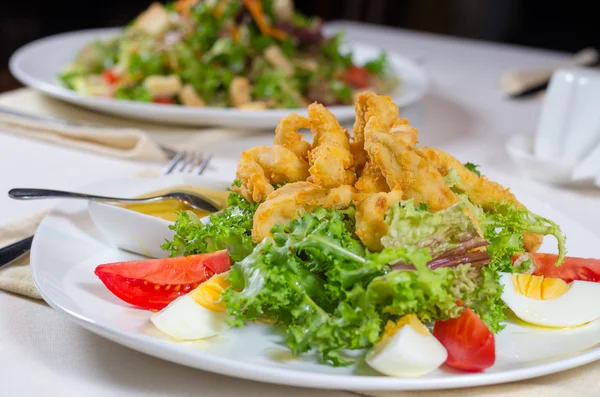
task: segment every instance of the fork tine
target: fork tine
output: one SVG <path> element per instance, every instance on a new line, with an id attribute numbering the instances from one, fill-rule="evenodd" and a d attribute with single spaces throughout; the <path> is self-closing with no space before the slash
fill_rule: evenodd
<path id="1" fill-rule="evenodd" d="M 182 174 L 183 173 L 194 173 L 195 168 L 199 165 L 202 160 L 202 153 L 190 152 L 189 155 L 189 160 L 186 165 L 186 166 L 181 169 Z"/>
<path id="2" fill-rule="evenodd" d="M 212 158 L 212 155 L 208 154 L 210 155 L 205 156 L 200 163 L 197 168 L 197 174 L 201 176 L 208 166 Z"/>
<path id="3" fill-rule="evenodd" d="M 167 175 L 173 173 L 178 164 L 180 163 L 185 155 L 185 152 L 177 152 L 175 155 L 169 162 L 163 170 L 163 175 Z"/>
<path id="4" fill-rule="evenodd" d="M 195 160 L 195 156 L 194 152 L 187 152 L 186 150 L 183 161 L 181 163 L 177 168 L 176 172 L 181 173 L 188 173 L 190 167 L 193 167 L 193 164 Z"/>
<path id="5" fill-rule="evenodd" d="M 168 163 L 163 172 L 164 175 L 175 173 L 191 173 L 201 175 L 206 169 L 212 159 L 212 155 L 205 156 L 202 152 L 182 151 L 176 153 L 172 160 Z"/>

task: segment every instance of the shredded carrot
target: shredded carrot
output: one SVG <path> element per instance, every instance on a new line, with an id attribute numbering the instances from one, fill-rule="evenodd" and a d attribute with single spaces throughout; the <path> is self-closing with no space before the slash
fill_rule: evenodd
<path id="1" fill-rule="evenodd" d="M 269 32 L 271 36 L 279 40 L 283 40 L 287 38 L 287 33 L 279 29 L 272 27 L 270 27 L 270 32 Z"/>
<path id="2" fill-rule="evenodd" d="M 263 11 L 262 4 L 261 0 L 243 0 L 244 4 L 251 14 L 254 20 L 261 31 L 265 35 L 273 37 L 279 40 L 285 39 L 288 35 L 283 31 L 273 27 L 268 24 L 265 18 L 265 15 Z"/>
<path id="3" fill-rule="evenodd" d="M 238 26 L 234 24 L 234 25 L 231 26 L 230 31 L 232 39 L 237 42 L 239 39 L 239 30 Z"/>
<path id="4" fill-rule="evenodd" d="M 217 5 L 214 10 L 214 14 L 217 18 L 221 17 L 229 3 L 230 3 L 230 0 L 219 0 L 218 4 Z"/>
<path id="5" fill-rule="evenodd" d="M 178 0 L 175 5 L 175 8 L 178 13 L 184 16 L 189 16 L 190 14 L 190 8 L 198 2 L 198 0 Z"/>

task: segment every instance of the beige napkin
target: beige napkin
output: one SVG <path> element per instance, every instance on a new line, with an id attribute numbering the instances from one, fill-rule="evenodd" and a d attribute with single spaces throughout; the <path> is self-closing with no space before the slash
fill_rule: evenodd
<path id="1" fill-rule="evenodd" d="M 142 161 L 165 161 L 167 157 L 163 150 L 158 147 L 143 130 L 129 128 L 125 129 L 117 129 L 62 125 L 48 122 L 33 120 L 0 112 L 0 131 L 22 135 L 73 148 L 96 152 L 104 155 Z"/>
<path id="2" fill-rule="evenodd" d="M 42 299 L 32 280 L 29 263 L 29 255 L 27 254 L 8 265 L 0 268 L 0 289 L 22 295 L 37 299 Z M 43 212 L 0 227 L 0 247 L 4 247 L 23 239 L 33 235 L 46 212 Z"/>
<path id="3" fill-rule="evenodd" d="M 510 70 L 505 72 L 501 77 L 500 82 L 502 91 L 509 95 L 517 95 L 523 93 L 529 89 L 549 81 L 553 73 L 558 69 L 567 68 L 578 67 L 595 64 L 600 57 L 600 54 L 594 48 L 586 48 L 573 55 L 571 59 L 562 63 L 545 68 L 535 69 Z"/>
<path id="4" fill-rule="evenodd" d="M 65 127 L 61 125 L 32 121 L 0 114 L 0 132 L 5 131 L 76 148 L 132 160 L 153 161 L 162 161 L 165 157 L 158 145 L 174 150 L 203 150 L 209 145 L 257 135 L 257 131 L 209 127 L 194 127 L 170 125 L 124 118 L 96 112 L 75 106 L 43 95 L 31 89 L 25 88 L 0 94 L 0 106 L 25 113 L 70 121 L 83 125 L 100 126 L 104 128 Z M 272 131 L 263 131 L 267 134 L 272 134 Z"/>

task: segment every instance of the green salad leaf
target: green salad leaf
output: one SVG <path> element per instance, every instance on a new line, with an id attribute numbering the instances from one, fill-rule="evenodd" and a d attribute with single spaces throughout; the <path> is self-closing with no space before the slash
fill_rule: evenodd
<path id="1" fill-rule="evenodd" d="M 169 227 L 176 232 L 173 240 L 164 243 L 162 249 L 169 251 L 171 257 L 199 254 L 227 249 L 233 261 L 239 261 L 251 253 L 255 246 L 251 238 L 252 218 L 258 204 L 250 203 L 237 193 L 230 193 L 228 200 L 228 207 L 220 212 L 210 215 L 210 221 L 206 223 L 201 222 L 197 215 L 190 211 L 183 211 L 179 213 L 175 224 Z"/>
<path id="2" fill-rule="evenodd" d="M 288 79 L 280 70 L 268 70 L 261 74 L 256 80 L 253 90 L 253 94 L 256 98 L 272 100 L 282 105 L 282 107 L 302 107 L 302 99 L 298 94 L 297 89 L 293 86 L 293 82 Z"/>
<path id="3" fill-rule="evenodd" d="M 352 65 L 352 52 L 342 52 L 341 48 L 343 39 L 343 32 L 338 32 L 332 37 L 324 42 L 321 48 L 321 50 L 330 60 L 332 68 L 339 68 L 346 69 Z"/>
<path id="4" fill-rule="evenodd" d="M 135 84 L 129 84 L 125 85 L 122 85 L 117 88 L 115 92 L 115 98 L 119 99 L 140 101 L 141 102 L 151 102 L 152 98 L 150 94 L 147 90 L 143 85 Z"/>
<path id="5" fill-rule="evenodd" d="M 381 52 L 377 59 L 366 62 L 364 66 L 371 73 L 379 75 L 383 74 L 386 70 L 388 61 L 387 60 L 387 55 L 385 52 Z"/>
<path id="6" fill-rule="evenodd" d="M 429 269 L 427 264 L 432 258 L 424 247 L 385 248 L 381 253 L 368 253 L 354 235 L 354 210 L 338 211 L 321 208 L 287 224 L 274 227 L 272 239 L 266 239 L 256 247 L 250 255 L 233 265 L 229 275 L 232 284 L 223 297 L 235 325 L 242 326 L 245 322 L 264 318 L 273 320 L 285 327 L 287 344 L 296 355 L 313 350 L 322 361 L 335 365 L 345 365 L 351 362 L 342 351 L 371 347 L 378 339 L 383 325 L 389 317 L 415 313 L 425 322 L 459 316 L 467 303 L 479 312 L 491 311 L 486 320 L 493 330 L 498 330 L 501 313 L 497 308 L 498 284 L 488 280 L 488 274 L 477 266 L 461 265 L 454 268 Z M 400 261 L 414 265 L 412 270 L 391 270 L 389 264 Z"/>
<path id="7" fill-rule="evenodd" d="M 481 243 L 477 229 L 467 214 L 464 203 L 460 203 L 445 210 L 434 213 L 417 209 L 411 199 L 391 207 L 386 217 L 386 222 L 389 226 L 388 234 L 381 239 L 382 245 L 386 247 L 403 247 L 426 248 L 433 259 L 448 252 L 464 247 L 461 253 L 477 247 L 477 243 Z"/>
<path id="8" fill-rule="evenodd" d="M 468 162 L 464 164 L 464 166 L 465 168 L 474 173 L 478 176 L 481 176 L 481 173 L 478 168 L 480 167 L 479 165 L 469 162 Z"/>
<path id="9" fill-rule="evenodd" d="M 524 252 L 523 241 L 523 233 L 527 232 L 537 234 L 554 236 L 557 240 L 559 253 L 556 264 L 562 263 L 566 255 L 566 238 L 557 224 L 550 220 L 533 213 L 523 207 L 517 208 L 514 203 L 508 202 L 495 204 L 493 209 L 484 215 L 481 224 L 485 238 L 491 243 L 487 248 L 493 260 L 489 266 L 498 272 L 512 272 L 516 270 L 512 265 L 512 258 L 514 254 Z M 524 265 L 528 265 L 527 260 Z"/>

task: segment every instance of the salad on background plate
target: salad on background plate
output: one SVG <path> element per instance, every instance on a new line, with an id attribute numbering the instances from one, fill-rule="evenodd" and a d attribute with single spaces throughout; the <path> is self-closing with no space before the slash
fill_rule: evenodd
<path id="1" fill-rule="evenodd" d="M 292 0 L 180 0 L 166 5 L 154 3 L 134 20 L 119 36 L 113 39 L 93 42 L 80 50 L 75 60 L 62 71 L 59 77 L 65 86 L 83 94 L 136 101 L 199 107 L 227 107 L 250 110 L 282 108 L 302 108 L 314 100 L 327 105 L 351 105 L 357 92 L 367 90 L 388 94 L 400 81 L 390 70 L 385 52 L 361 65 L 353 64 L 351 51 L 343 50 L 341 33 L 326 39 L 322 33 L 322 23 L 319 19 L 306 17 L 295 10 Z"/>
<path id="2" fill-rule="evenodd" d="M 369 366 L 385 376 L 417 378 L 441 367 L 468 372 L 481 372 L 495 365 L 497 340 L 510 320 L 549 333 L 580 332 L 599 323 L 600 306 L 594 304 L 600 297 L 600 260 L 566 257 L 565 236 L 557 224 L 528 210 L 508 189 L 487 179 L 474 164 L 463 164 L 442 150 L 418 146 L 418 131 L 398 115 L 398 109 L 390 98 L 368 92 L 357 95 L 356 119 L 352 138 L 323 104 L 314 103 L 308 106 L 308 118 L 293 113 L 279 122 L 273 146 L 257 146 L 242 153 L 226 208 L 205 220 L 189 211 L 178 211 L 174 238 L 163 245 L 171 258 L 100 264 L 94 272 L 112 293 L 129 304 L 155 311 L 151 319 L 156 328 L 177 342 L 215 337 L 231 327 L 242 327 L 252 322 L 271 324 L 274 332 L 284 335 L 287 346 L 294 355 L 314 354 L 323 365 L 350 366 L 363 358 Z M 536 253 L 546 235 L 557 240 L 558 254 Z M 313 143 L 306 142 L 299 132 L 303 127 L 312 131 Z M 600 342 L 586 334 L 588 348 Z"/>

